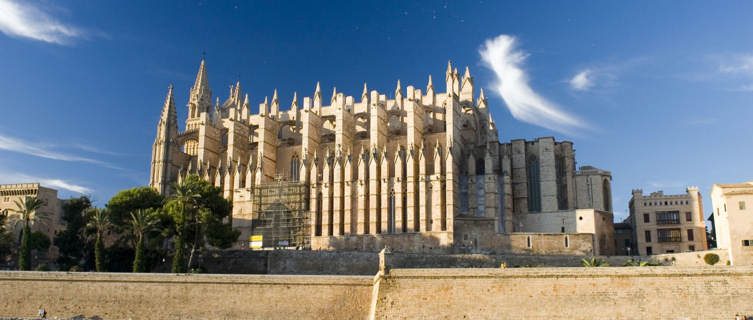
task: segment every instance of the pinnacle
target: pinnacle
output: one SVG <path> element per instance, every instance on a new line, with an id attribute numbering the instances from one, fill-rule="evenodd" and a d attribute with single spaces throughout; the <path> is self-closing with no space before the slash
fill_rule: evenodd
<path id="1" fill-rule="evenodd" d="M 208 79 L 205 60 L 202 58 L 200 66 L 195 82 L 193 89 L 195 90 L 202 89 L 209 89 Z"/>
<path id="2" fill-rule="evenodd" d="M 272 100 L 273 102 L 278 100 L 278 95 L 277 90 L 275 87 Z"/>
<path id="3" fill-rule="evenodd" d="M 469 78 L 471 77 L 470 73 L 469 68 L 467 65 L 465 68 L 465 72 L 463 78 Z"/>
<path id="4" fill-rule="evenodd" d="M 294 92 L 294 94 L 291 106 L 296 107 L 297 107 L 298 103 L 297 96 L 297 92 Z"/>
<path id="5" fill-rule="evenodd" d="M 333 91 L 332 95 L 331 102 L 334 102 L 336 98 L 337 94 L 336 87 L 333 87 Z"/>
<path id="6" fill-rule="evenodd" d="M 316 86 L 315 93 L 320 93 L 321 91 L 320 86 L 320 82 L 317 81 Z"/>
<path id="7" fill-rule="evenodd" d="M 484 89 L 482 88 L 480 88 L 480 94 L 479 99 L 481 100 L 485 100 Z"/>
<path id="8" fill-rule="evenodd" d="M 366 96 L 368 93 L 367 83 L 365 82 L 364 81 L 363 93 L 362 91 L 362 96 Z"/>
<path id="9" fill-rule="evenodd" d="M 245 105 L 249 104 L 249 97 L 247 93 L 245 95 L 244 101 L 244 105 Z"/>
<path id="10" fill-rule="evenodd" d="M 430 74 L 428 77 L 427 91 L 430 89 L 428 88 L 433 88 L 433 84 L 432 77 Z"/>
<path id="11" fill-rule="evenodd" d="M 452 65 L 450 60 L 448 60 L 447 69 L 447 71 L 445 72 L 449 73 L 447 74 L 452 73 Z"/>

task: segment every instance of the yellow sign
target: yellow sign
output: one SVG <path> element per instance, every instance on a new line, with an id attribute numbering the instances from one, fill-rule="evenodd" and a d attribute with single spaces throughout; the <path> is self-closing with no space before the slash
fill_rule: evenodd
<path id="1" fill-rule="evenodd" d="M 248 246 L 252 249 L 261 249 L 263 246 L 263 235 L 253 235 L 249 237 L 250 242 Z"/>

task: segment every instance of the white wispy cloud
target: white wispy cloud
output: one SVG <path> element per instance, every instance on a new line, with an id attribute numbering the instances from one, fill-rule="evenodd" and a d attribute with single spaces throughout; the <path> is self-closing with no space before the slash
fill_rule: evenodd
<path id="1" fill-rule="evenodd" d="M 562 110 L 559 106 L 536 93 L 530 86 L 528 77 L 522 66 L 529 55 L 517 48 L 515 37 L 507 35 L 500 35 L 495 38 L 486 40 L 484 45 L 479 50 L 484 65 L 496 74 L 497 82 L 492 85 L 496 92 L 501 96 L 514 118 L 526 122 L 566 134 L 572 134 L 574 129 L 581 129 L 589 127 L 586 123 Z"/>
<path id="2" fill-rule="evenodd" d="M 730 58 L 719 66 L 719 71 L 723 73 L 738 74 L 748 74 L 753 75 L 753 55 L 740 55 L 735 57 Z"/>
<path id="3" fill-rule="evenodd" d="M 65 24 L 57 20 L 44 10 L 33 5 L 26 1 L 4 0 L 0 0 L 0 32 L 12 37 L 19 37 L 32 39 L 57 44 L 69 44 L 73 39 L 82 37 L 84 34 L 83 30 L 73 26 Z"/>
<path id="4" fill-rule="evenodd" d="M 95 159 L 84 157 L 66 154 L 47 149 L 49 145 L 39 143 L 35 143 L 8 136 L 2 135 L 0 132 L 0 150 L 15 152 L 48 159 L 72 162 L 79 162 L 96 164 L 105 167 L 115 169 L 122 169 L 106 162 Z"/>
<path id="5" fill-rule="evenodd" d="M 44 186 L 71 191 L 81 194 L 90 194 L 94 191 L 87 187 L 63 180 L 64 179 L 38 177 L 20 173 L 6 172 L 0 172 L 0 183 L 4 184 L 17 183 L 30 183 L 37 182 Z"/>
<path id="6" fill-rule="evenodd" d="M 593 72 L 589 69 L 581 71 L 571 78 L 569 81 L 570 86 L 575 90 L 580 91 L 586 91 L 590 89 L 593 85 L 594 79 Z"/>

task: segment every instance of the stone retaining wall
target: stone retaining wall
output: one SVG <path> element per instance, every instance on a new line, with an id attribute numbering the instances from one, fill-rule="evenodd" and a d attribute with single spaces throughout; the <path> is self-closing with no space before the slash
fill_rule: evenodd
<path id="1" fill-rule="evenodd" d="M 0 317 L 34 317 L 40 304 L 47 310 L 50 318 L 95 317 L 106 319 L 364 319 L 372 317 L 379 319 L 510 319 L 732 319 L 737 314 L 753 315 L 750 292 L 753 287 L 753 267 L 620 267 L 616 268 L 562 268 L 388 269 L 385 277 L 359 276 L 223 275 L 127 274 L 107 273 L 15 272 L 0 272 Z"/>
<path id="2" fill-rule="evenodd" d="M 753 315 L 750 291 L 753 286 L 753 268 L 715 268 L 624 267 L 620 268 L 541 268 L 501 269 L 394 269 L 379 284 L 375 318 L 381 319 L 733 319 L 736 314 Z"/>
<path id="3" fill-rule="evenodd" d="M 0 317 L 30 318 L 35 316 L 40 304 L 48 311 L 48 318 L 61 317 L 70 318 L 80 315 L 105 319 L 320 319 L 363 319 L 367 317 L 372 294 L 373 276 L 227 275 L 124 274 L 112 273 L 17 272 L 0 272 Z"/>

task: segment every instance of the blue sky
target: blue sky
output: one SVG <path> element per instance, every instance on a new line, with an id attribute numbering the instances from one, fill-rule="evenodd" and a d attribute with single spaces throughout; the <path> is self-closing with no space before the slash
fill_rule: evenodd
<path id="1" fill-rule="evenodd" d="M 370 88 L 392 94 L 397 80 L 423 88 L 430 73 L 441 91 L 447 59 L 462 70 L 469 65 L 477 87 L 484 87 L 502 140 L 548 136 L 575 142 L 577 165 L 591 165 L 612 171 L 617 220 L 625 216 L 631 188 L 678 193 L 691 184 L 700 186 L 707 214 L 711 205 L 708 195 L 712 183 L 747 181 L 753 172 L 753 125 L 753 2 L 649 1 L 550 1 L 406 2 L 295 1 L 265 2 L 196 1 L 184 2 L 138 1 L 121 2 L 0 0 L 0 183 L 36 181 L 59 189 L 62 197 L 89 193 L 100 207 L 118 190 L 147 184 L 155 128 L 169 83 L 174 83 L 180 121 L 185 118 L 185 105 L 202 53 L 206 52 L 209 80 L 215 96 L 226 99 L 229 85 L 239 79 L 255 106 L 278 88 L 283 106 L 288 104 L 295 90 L 301 96 L 311 96 L 318 80 L 327 96 L 335 85 L 339 91 L 358 96 L 365 80 Z"/>

